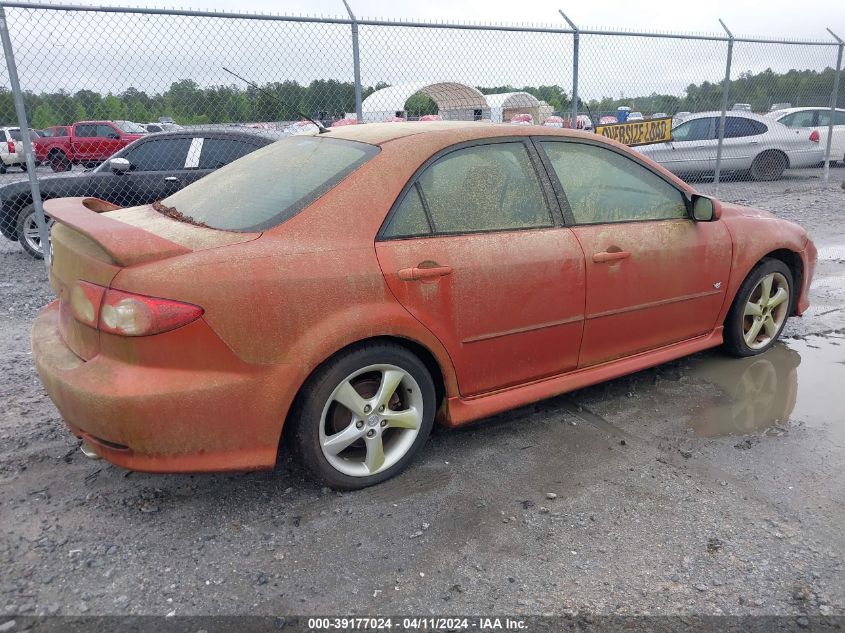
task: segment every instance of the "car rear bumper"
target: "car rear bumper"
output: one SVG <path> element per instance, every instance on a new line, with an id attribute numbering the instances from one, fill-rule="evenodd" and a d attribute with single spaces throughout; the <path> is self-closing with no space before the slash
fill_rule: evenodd
<path id="1" fill-rule="evenodd" d="M 285 378 L 269 368 L 246 370 L 234 362 L 235 371 L 145 366 L 117 361 L 99 354 L 86 362 L 76 356 L 63 340 L 59 330 L 59 302 L 54 302 L 43 309 L 34 322 L 32 333 L 33 356 L 44 387 L 72 432 L 87 441 L 97 455 L 116 465 L 132 470 L 151 472 L 189 472 L 270 469 L 275 464 L 280 432 L 288 404 L 279 401 L 279 381 Z M 200 318 L 196 328 L 210 329 Z"/>

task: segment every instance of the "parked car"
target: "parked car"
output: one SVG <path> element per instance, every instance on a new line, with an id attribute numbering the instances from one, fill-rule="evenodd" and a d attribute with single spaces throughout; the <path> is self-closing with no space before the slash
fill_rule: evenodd
<path id="1" fill-rule="evenodd" d="M 319 479 L 336 488 L 358 488 L 383 481 L 404 469 L 424 445 L 436 418 L 452 427 L 722 344 L 739 357 L 758 354 L 772 347 L 790 315 L 805 312 L 817 251 L 803 228 L 765 212 L 710 199 L 640 154 L 597 136 L 556 128 L 444 121 L 346 126 L 313 136 L 292 136 L 254 152 L 151 206 L 119 209 L 94 198 L 49 200 L 46 209 L 54 216 L 52 282 L 60 298 L 43 309 L 32 327 L 33 357 L 45 388 L 87 453 L 133 470 L 190 472 L 274 468 L 281 438 Z"/>
<path id="2" fill-rule="evenodd" d="M 2 127 L 0 130 L 0 174 L 6 173 L 8 167 L 18 167 L 25 172 L 27 168 L 22 138 L 21 129 L 16 127 Z M 33 139 L 38 137 L 34 130 L 29 130 Z"/>
<path id="3" fill-rule="evenodd" d="M 644 120 L 644 116 L 643 116 L 642 112 L 637 111 L 633 111 L 628 114 L 627 121 L 640 121 Z"/>
<path id="4" fill-rule="evenodd" d="M 770 118 L 744 111 L 730 111 L 725 118 L 725 130 L 722 152 L 721 172 L 748 172 L 753 180 L 778 180 L 786 169 L 814 166 L 822 160 L 824 151 L 819 144 L 820 135 L 817 131 L 793 130 Z M 715 169 L 720 117 L 721 112 L 706 112 L 689 116 L 686 120 L 673 128 L 671 142 L 640 146 L 637 150 L 676 174 L 685 175 L 713 174 Z"/>
<path id="5" fill-rule="evenodd" d="M 82 121 L 69 126 L 58 126 L 51 128 L 52 134 L 39 139 L 35 143 L 36 154 L 39 161 L 48 163 L 55 172 L 70 171 L 73 164 L 82 164 L 87 167 L 96 165 L 133 141 L 146 134 L 146 130 L 137 124 L 130 121 Z"/>
<path id="6" fill-rule="evenodd" d="M 768 113 L 766 117 L 773 119 L 789 128 L 810 133 L 814 130 L 818 130 L 820 137 L 819 146 L 826 151 L 831 112 L 829 107 L 803 107 L 783 109 Z M 837 109 L 834 114 L 833 123 L 833 133 L 831 145 L 831 161 L 845 161 L 845 109 Z"/>
<path id="7" fill-rule="evenodd" d="M 735 103 L 732 107 L 732 111 L 744 111 L 751 112 L 752 108 L 751 109 L 751 104 L 747 103 Z"/>
<path id="8" fill-rule="evenodd" d="M 146 131 L 148 133 L 157 133 L 169 131 L 175 131 L 180 130 L 185 128 L 177 124 L 165 122 L 164 123 L 158 122 L 159 123 L 150 122 L 152 123 L 143 124 L 142 126 Z"/>
<path id="9" fill-rule="evenodd" d="M 600 116 L 599 124 L 601 125 L 614 124 L 618 122 L 617 117 L 608 115 Z"/>
<path id="10" fill-rule="evenodd" d="M 651 114 L 649 118 L 653 119 L 666 118 L 669 116 L 667 113 L 661 112 Z"/>
<path id="11" fill-rule="evenodd" d="M 111 157 L 94 170 L 78 175 L 53 176 L 39 179 L 41 195 L 45 199 L 64 197 L 95 197 L 122 206 L 147 204 L 165 197 L 216 169 L 271 142 L 274 137 L 246 131 L 198 131 L 166 133 L 142 137 Z M 43 253 L 28 181 L 21 181 L 0 186 L 0 232 L 9 240 L 18 241 L 27 253 L 35 257 L 42 257 Z"/>
<path id="12" fill-rule="evenodd" d="M 783 102 L 781 103 L 777 103 L 773 104 L 770 108 L 770 112 L 774 112 L 779 110 L 788 109 L 792 107 L 791 103 L 787 102 Z"/>

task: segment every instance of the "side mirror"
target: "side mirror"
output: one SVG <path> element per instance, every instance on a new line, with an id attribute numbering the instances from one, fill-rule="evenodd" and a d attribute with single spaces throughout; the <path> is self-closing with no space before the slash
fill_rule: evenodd
<path id="1" fill-rule="evenodd" d="M 119 158 L 113 158 L 109 160 L 109 167 L 113 172 L 118 173 L 123 173 L 129 171 L 131 168 L 131 164 L 127 159 L 118 157 Z"/>
<path id="2" fill-rule="evenodd" d="M 719 203 L 715 200 L 706 196 L 694 194 L 691 203 L 692 217 L 695 221 L 702 222 L 707 222 L 714 221 L 720 218 L 721 214 L 721 209 Z"/>

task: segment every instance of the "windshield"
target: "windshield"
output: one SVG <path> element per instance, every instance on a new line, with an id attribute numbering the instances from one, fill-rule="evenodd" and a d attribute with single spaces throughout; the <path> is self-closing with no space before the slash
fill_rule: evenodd
<path id="1" fill-rule="evenodd" d="M 133 122 L 123 120 L 119 120 L 114 122 L 114 124 L 125 133 L 130 134 L 142 134 L 147 131 L 139 125 Z"/>
<path id="2" fill-rule="evenodd" d="M 278 225 L 290 218 L 332 188 L 355 169 L 378 153 L 378 146 L 333 138 L 296 136 L 278 141 L 233 162 L 163 200 L 162 205 L 171 208 L 196 223 L 223 230 L 244 231 L 259 231 Z"/>

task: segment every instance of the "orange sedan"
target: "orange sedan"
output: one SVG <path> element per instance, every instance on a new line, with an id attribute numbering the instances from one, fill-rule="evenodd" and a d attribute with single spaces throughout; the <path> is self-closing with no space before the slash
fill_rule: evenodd
<path id="1" fill-rule="evenodd" d="M 280 443 L 289 444 L 319 479 L 336 488 L 357 488 L 383 481 L 404 469 L 424 445 L 435 420 L 454 427 L 518 406 L 629 373 L 717 345 L 743 357 L 766 351 L 780 335 L 788 316 L 804 312 L 817 252 L 803 228 L 758 210 L 725 204 L 704 196 L 643 156 L 589 133 L 543 127 L 435 122 L 350 125 L 320 135 L 291 137 L 258 150 L 152 206 L 119 209 L 96 199 L 53 199 L 45 205 L 53 218 L 51 282 L 59 298 L 38 315 L 32 334 L 34 358 L 45 388 L 85 450 L 131 470 L 170 472 L 273 468 Z"/>

